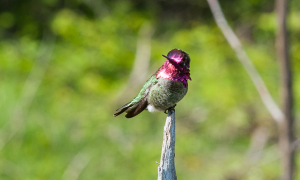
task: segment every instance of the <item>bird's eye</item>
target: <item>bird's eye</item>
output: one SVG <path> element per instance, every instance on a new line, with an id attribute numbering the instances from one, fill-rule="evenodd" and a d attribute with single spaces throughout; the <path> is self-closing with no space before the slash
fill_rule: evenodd
<path id="1" fill-rule="evenodd" d="M 180 62 L 179 65 L 182 67 L 185 65 L 184 62 Z"/>

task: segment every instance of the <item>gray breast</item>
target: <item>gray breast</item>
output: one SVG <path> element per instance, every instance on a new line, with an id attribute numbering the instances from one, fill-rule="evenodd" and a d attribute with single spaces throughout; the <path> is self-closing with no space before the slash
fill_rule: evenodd
<path id="1" fill-rule="evenodd" d="M 182 83 L 177 81 L 173 81 L 169 79 L 160 78 L 157 84 L 153 86 L 150 90 L 148 99 L 148 103 L 152 105 L 157 109 L 163 111 L 173 106 L 183 98 L 186 94 L 188 89 L 187 87 L 185 88 Z"/>

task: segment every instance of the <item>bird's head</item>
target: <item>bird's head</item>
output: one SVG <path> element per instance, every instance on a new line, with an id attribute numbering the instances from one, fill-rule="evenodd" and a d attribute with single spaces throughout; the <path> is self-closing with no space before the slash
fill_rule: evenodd
<path id="1" fill-rule="evenodd" d="M 179 49 L 174 49 L 170 51 L 169 52 L 166 57 L 164 54 L 163 57 L 167 58 L 171 64 L 172 64 L 176 67 L 180 69 L 189 69 L 190 67 L 190 59 L 189 55 L 185 52 Z"/>

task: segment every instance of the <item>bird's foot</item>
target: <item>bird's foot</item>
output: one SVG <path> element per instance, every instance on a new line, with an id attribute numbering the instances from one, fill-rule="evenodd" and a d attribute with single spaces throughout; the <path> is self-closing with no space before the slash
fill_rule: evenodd
<path id="1" fill-rule="evenodd" d="M 169 110 L 176 110 L 174 109 L 176 105 L 175 103 L 175 105 L 169 108 L 164 111 L 165 114 L 168 114 Z"/>

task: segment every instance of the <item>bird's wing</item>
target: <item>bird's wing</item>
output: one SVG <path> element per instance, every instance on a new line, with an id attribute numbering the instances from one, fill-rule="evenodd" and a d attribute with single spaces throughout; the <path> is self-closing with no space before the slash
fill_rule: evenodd
<path id="1" fill-rule="evenodd" d="M 148 79 L 139 93 L 131 102 L 130 104 L 134 105 L 133 106 L 133 108 L 130 108 L 127 112 L 126 116 L 124 117 L 130 118 L 135 116 L 142 112 L 144 110 L 145 110 L 148 104 L 148 95 L 151 87 L 157 83 L 158 81 L 157 77 L 156 79 L 156 74 L 154 74 Z"/>
<path id="2" fill-rule="evenodd" d="M 113 115 L 116 116 L 124 112 L 125 111 L 127 112 L 126 117 L 129 118 L 133 117 L 137 115 L 141 112 L 147 107 L 148 103 L 147 98 L 148 100 L 148 95 L 150 88 L 158 82 L 158 80 L 156 77 L 156 73 L 150 77 L 146 82 L 142 88 L 137 96 L 130 102 L 124 105 L 115 111 L 117 111 L 118 112 Z"/>
<path id="3" fill-rule="evenodd" d="M 155 74 L 151 76 L 146 82 L 143 87 L 140 91 L 138 95 L 131 101 L 131 104 L 137 103 L 138 102 L 142 99 L 148 96 L 148 95 L 150 88 L 158 82 L 158 79 L 156 78 L 156 74 Z"/>

